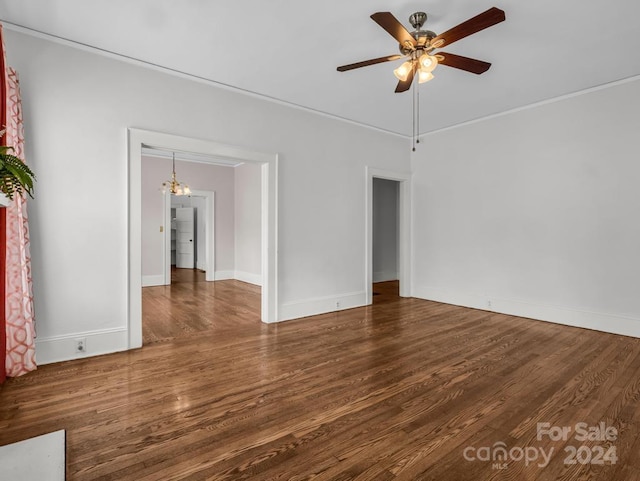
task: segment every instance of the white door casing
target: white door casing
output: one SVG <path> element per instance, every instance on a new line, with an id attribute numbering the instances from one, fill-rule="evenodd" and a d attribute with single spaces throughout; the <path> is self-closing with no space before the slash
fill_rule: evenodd
<path id="1" fill-rule="evenodd" d="M 365 195 L 366 214 L 365 223 L 365 237 L 366 241 L 365 250 L 365 288 L 367 305 L 371 304 L 373 295 L 372 289 L 373 275 L 373 231 L 372 227 L 373 213 L 373 178 L 381 178 L 399 182 L 399 240 L 398 244 L 399 256 L 398 269 L 400 289 L 399 296 L 404 297 L 411 297 L 412 293 L 411 256 L 411 221 L 412 217 L 411 198 L 411 174 L 387 171 L 366 166 L 365 175 L 366 182 Z"/>
<path id="2" fill-rule="evenodd" d="M 128 127 L 128 182 L 129 186 L 128 199 L 128 293 L 127 326 L 130 350 L 142 346 L 142 274 L 141 270 L 142 244 L 141 221 L 142 146 L 149 146 L 171 151 L 176 150 L 207 155 L 219 158 L 237 160 L 261 165 L 262 175 L 262 266 L 263 280 L 261 302 L 261 318 L 264 323 L 278 322 L 278 264 L 277 260 L 278 248 L 278 155 L 259 152 L 211 141 Z"/>

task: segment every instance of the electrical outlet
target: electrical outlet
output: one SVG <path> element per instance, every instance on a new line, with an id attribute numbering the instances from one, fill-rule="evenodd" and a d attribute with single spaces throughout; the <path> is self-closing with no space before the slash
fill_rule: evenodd
<path id="1" fill-rule="evenodd" d="M 75 339 L 75 353 L 81 354 L 86 352 L 86 338 L 77 338 L 79 339 Z"/>
<path id="2" fill-rule="evenodd" d="M 336 301 L 336 309 L 339 309 L 340 307 L 340 301 Z"/>
<path id="3" fill-rule="evenodd" d="M 491 300 L 487 300 L 487 307 L 490 308 L 492 307 L 492 303 Z"/>

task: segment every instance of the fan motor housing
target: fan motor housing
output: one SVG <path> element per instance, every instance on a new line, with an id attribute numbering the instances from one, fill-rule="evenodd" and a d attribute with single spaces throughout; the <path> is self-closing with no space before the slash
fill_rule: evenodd
<path id="1" fill-rule="evenodd" d="M 420 50 L 429 51 L 434 49 L 431 46 L 431 41 L 437 36 L 435 32 L 428 30 L 417 30 L 410 33 L 416 41 L 416 45 L 411 45 L 407 42 L 406 44 L 399 44 L 399 49 L 402 55 L 408 55 L 415 50 Z"/>
<path id="2" fill-rule="evenodd" d="M 408 42 L 399 45 L 400 52 L 406 56 L 410 54 L 416 50 L 419 57 L 425 51 L 430 51 L 434 49 L 431 46 L 431 42 L 437 35 L 433 32 L 429 30 L 421 30 L 428 17 L 426 12 L 415 12 L 409 17 L 409 21 L 415 30 L 410 35 L 415 39 L 416 44 L 412 45 Z"/>

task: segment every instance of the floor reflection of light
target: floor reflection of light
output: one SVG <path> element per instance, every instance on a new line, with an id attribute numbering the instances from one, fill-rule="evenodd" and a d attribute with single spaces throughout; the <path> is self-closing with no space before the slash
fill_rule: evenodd
<path id="1" fill-rule="evenodd" d="M 181 395 L 177 395 L 174 404 L 175 411 L 181 411 L 189 409 L 191 406 L 191 400 L 189 396 Z"/>

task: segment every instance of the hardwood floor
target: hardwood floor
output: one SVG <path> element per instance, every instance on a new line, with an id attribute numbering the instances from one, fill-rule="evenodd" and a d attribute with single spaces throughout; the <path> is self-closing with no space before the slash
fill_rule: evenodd
<path id="1" fill-rule="evenodd" d="M 143 343 L 148 344 L 154 342 L 171 340 L 199 335 L 206 331 L 225 329 L 239 329 L 260 323 L 261 288 L 258 286 L 233 280 L 206 282 L 204 272 L 194 269 L 178 269 L 172 268 L 172 284 L 168 286 L 146 287 L 142 289 L 143 321 Z"/>
<path id="2" fill-rule="evenodd" d="M 436 480 L 440 481 L 517 480 L 640 480 L 640 340 L 414 299 L 399 299 L 392 294 L 394 285 L 376 286 L 375 305 L 278 324 L 246 323 L 235 329 L 232 321 L 223 327 L 172 341 L 152 343 L 140 350 L 44 366 L 34 373 L 10 380 L 0 388 L 0 445 L 60 429 L 67 429 L 67 467 L 69 480 L 332 480 Z M 573 430 L 566 441 L 537 438 L 537 424 L 546 422 L 552 427 L 574 427 L 579 421 L 594 426 L 601 422 L 618 430 L 616 440 L 579 442 Z M 565 464 L 565 446 L 584 446 L 581 459 L 599 446 L 617 448 L 617 464 Z M 484 447 L 492 448 L 502 441 L 513 455 L 503 467 L 483 460 Z M 518 458 L 519 449 L 555 451 L 545 468 Z"/>

